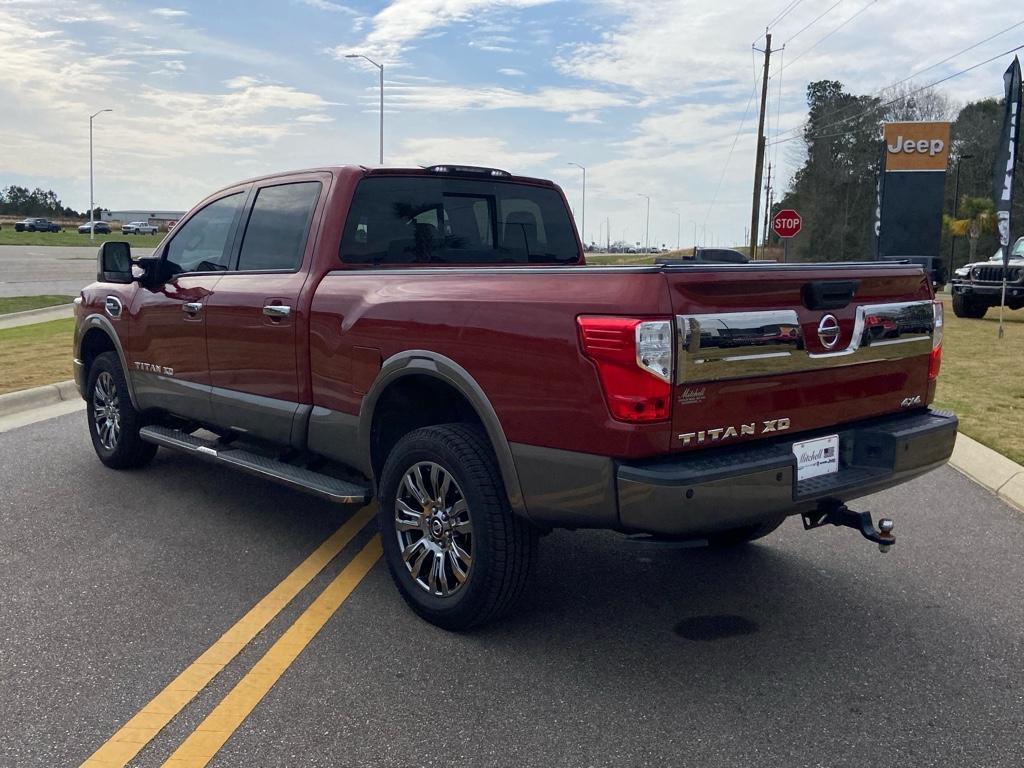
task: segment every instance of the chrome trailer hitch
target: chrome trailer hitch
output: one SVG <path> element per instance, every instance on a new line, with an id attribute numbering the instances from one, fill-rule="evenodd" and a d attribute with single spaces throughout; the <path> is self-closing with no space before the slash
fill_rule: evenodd
<path id="1" fill-rule="evenodd" d="M 892 520 L 887 518 L 880 518 L 877 529 L 874 524 L 870 512 L 856 512 L 848 508 L 844 503 L 835 500 L 827 499 L 819 503 L 818 507 L 815 511 L 801 514 L 805 531 L 826 525 L 844 526 L 858 530 L 867 539 L 878 544 L 880 552 L 886 553 L 895 542 L 895 537 L 893 533 L 894 524 Z"/>

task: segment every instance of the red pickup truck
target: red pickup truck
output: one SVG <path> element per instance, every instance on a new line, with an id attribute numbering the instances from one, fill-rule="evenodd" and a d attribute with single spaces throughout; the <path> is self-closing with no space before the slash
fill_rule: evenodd
<path id="1" fill-rule="evenodd" d="M 374 168 L 346 166 L 267 176 L 222 189 L 194 207 L 148 258 L 132 259 L 128 243 L 106 242 L 99 251 L 98 279 L 76 300 L 75 376 L 87 405 L 89 433 L 101 462 L 118 470 L 146 465 L 161 445 L 345 504 L 377 502 L 385 560 L 404 599 L 422 617 L 446 628 L 466 628 L 498 616 L 523 592 L 541 534 L 555 528 L 600 528 L 655 537 L 701 538 L 718 547 L 762 537 L 795 513 L 807 527 L 848 524 L 885 549 L 893 543 L 892 524 L 851 510 L 843 502 L 906 481 L 947 461 L 958 426 L 953 414 L 930 410 L 940 361 L 943 313 L 920 266 L 885 263 L 781 264 L 689 262 L 619 267 L 588 267 L 564 195 L 552 182 L 474 167 Z"/>

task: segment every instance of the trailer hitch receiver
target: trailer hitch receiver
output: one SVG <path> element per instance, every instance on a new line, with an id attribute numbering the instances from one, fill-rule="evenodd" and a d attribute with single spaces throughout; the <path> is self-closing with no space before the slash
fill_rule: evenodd
<path id="1" fill-rule="evenodd" d="M 894 523 L 890 518 L 880 518 L 877 529 L 872 521 L 871 512 L 855 512 L 842 503 L 834 500 L 826 500 L 821 502 L 815 511 L 801 514 L 805 531 L 826 525 L 844 526 L 859 530 L 864 537 L 877 544 L 881 552 L 886 553 L 895 542 L 895 537 L 893 533 Z"/>

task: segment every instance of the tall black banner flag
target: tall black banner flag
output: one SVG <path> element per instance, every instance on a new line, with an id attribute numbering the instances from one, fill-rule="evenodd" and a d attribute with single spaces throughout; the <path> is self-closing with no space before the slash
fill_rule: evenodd
<path id="1" fill-rule="evenodd" d="M 1022 93 L 1021 70 L 1019 60 L 1015 55 L 1013 62 L 1004 74 L 1005 100 L 1005 110 L 999 146 L 994 169 L 994 199 L 999 238 L 1003 256 L 1003 277 L 1000 314 L 999 338 L 1003 336 L 1002 316 L 1005 303 L 1006 285 L 1011 247 L 1011 215 L 1013 196 L 1013 181 L 1019 141 L 1022 106 Z"/>
<path id="2" fill-rule="evenodd" d="M 1020 125 L 1022 106 L 1021 68 L 1017 56 L 1004 74 L 1005 100 L 1005 110 L 999 146 L 995 164 L 994 181 L 994 197 L 1000 244 L 1003 249 L 1004 266 L 1008 265 L 1011 239 L 1010 219 L 1013 194 L 1013 179 L 1020 133 Z"/>

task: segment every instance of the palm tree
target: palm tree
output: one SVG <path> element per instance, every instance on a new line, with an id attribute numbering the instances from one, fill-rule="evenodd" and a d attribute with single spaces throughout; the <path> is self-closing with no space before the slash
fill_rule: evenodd
<path id="1" fill-rule="evenodd" d="M 955 219 L 947 214 L 943 218 L 943 228 L 949 234 L 955 236 L 969 236 L 969 256 L 968 263 L 972 263 L 976 260 L 977 242 L 982 233 L 995 232 L 996 226 L 993 203 L 989 198 L 964 196 L 959 208 L 959 214 L 963 217 Z"/>

